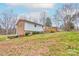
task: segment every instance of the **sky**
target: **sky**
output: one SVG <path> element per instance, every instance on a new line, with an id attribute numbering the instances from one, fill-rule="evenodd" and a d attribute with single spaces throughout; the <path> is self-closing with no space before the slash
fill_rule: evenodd
<path id="1" fill-rule="evenodd" d="M 0 13 L 4 12 L 8 12 L 9 10 L 13 10 L 13 13 L 18 15 L 19 16 L 23 15 L 28 17 L 26 18 L 29 18 L 31 16 L 32 17 L 36 17 L 36 19 L 39 18 L 40 13 L 45 11 L 51 18 L 56 12 L 56 10 L 63 7 L 63 4 L 61 3 L 55 3 L 57 4 L 53 3 L 0 3 Z M 53 21 L 52 20 L 52 22 L 53 22 Z"/>
<path id="2" fill-rule="evenodd" d="M 27 4 L 19 3 L 6 3 L 8 4 L 4 3 L 0 3 L 0 12 L 3 12 L 7 10 L 12 9 L 14 13 L 19 14 L 17 15 L 23 14 L 27 14 L 36 12 L 35 13 L 37 12 L 38 13 L 42 11 L 47 11 L 47 13 L 51 16 L 55 14 L 57 9 L 62 7 L 64 5 L 62 4 L 58 4 L 60 3 L 56 4 L 52 3 L 54 4 L 50 3 L 46 3 L 48 4 L 44 3 L 40 4 L 42 3 L 34 3 L 36 4 L 32 3 L 25 3 Z"/>

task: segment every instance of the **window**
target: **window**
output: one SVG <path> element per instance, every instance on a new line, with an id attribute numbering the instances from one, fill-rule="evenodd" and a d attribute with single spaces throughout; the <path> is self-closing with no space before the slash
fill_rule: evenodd
<path id="1" fill-rule="evenodd" d="M 33 26 L 36 27 L 36 24 Z"/>
<path id="2" fill-rule="evenodd" d="M 43 26 L 42 27 L 43 29 Z"/>

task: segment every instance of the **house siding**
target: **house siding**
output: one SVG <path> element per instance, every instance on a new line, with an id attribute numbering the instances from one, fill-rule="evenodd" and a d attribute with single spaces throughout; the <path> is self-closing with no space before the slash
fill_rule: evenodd
<path id="1" fill-rule="evenodd" d="M 43 27 L 39 25 L 26 22 L 24 26 L 24 30 L 29 31 L 33 31 L 42 32 L 43 31 Z"/>

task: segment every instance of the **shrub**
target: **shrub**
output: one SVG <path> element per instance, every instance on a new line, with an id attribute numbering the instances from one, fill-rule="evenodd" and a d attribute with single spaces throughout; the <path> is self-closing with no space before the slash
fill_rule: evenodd
<path id="1" fill-rule="evenodd" d="M 31 34 L 31 35 L 34 34 L 41 34 L 43 32 L 39 32 L 33 31 L 35 32 L 30 33 L 32 32 L 27 32 L 26 31 L 25 36 L 27 36 Z"/>
<path id="2" fill-rule="evenodd" d="M 7 37 L 10 39 L 18 38 L 18 35 L 11 35 Z"/>
<path id="3" fill-rule="evenodd" d="M 51 29 L 50 32 L 53 33 L 58 31 L 55 29 Z"/>
<path id="4" fill-rule="evenodd" d="M 58 31 L 57 30 L 57 29 L 51 28 L 47 29 L 45 32 L 53 33 Z"/>
<path id="5" fill-rule="evenodd" d="M 25 36 L 29 35 L 29 32 L 27 32 L 26 31 Z"/>

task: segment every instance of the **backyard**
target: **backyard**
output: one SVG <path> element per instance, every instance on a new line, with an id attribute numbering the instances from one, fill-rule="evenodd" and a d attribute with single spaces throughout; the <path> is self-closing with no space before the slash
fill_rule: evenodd
<path id="1" fill-rule="evenodd" d="M 49 33 L 41 34 L 37 34 L 30 36 L 21 37 L 12 39 L 7 38 L 7 36 L 0 36 L 0 55 L 9 55 L 10 56 L 14 55 L 18 55 L 25 56 L 23 55 L 29 56 L 27 55 L 31 56 L 35 56 L 33 55 L 38 56 L 40 55 L 45 56 L 56 56 L 54 55 L 59 56 L 65 55 L 63 56 L 70 56 L 68 55 L 72 56 L 75 55 L 75 56 L 79 55 L 79 33 L 77 32 L 58 32 L 56 33 Z"/>

